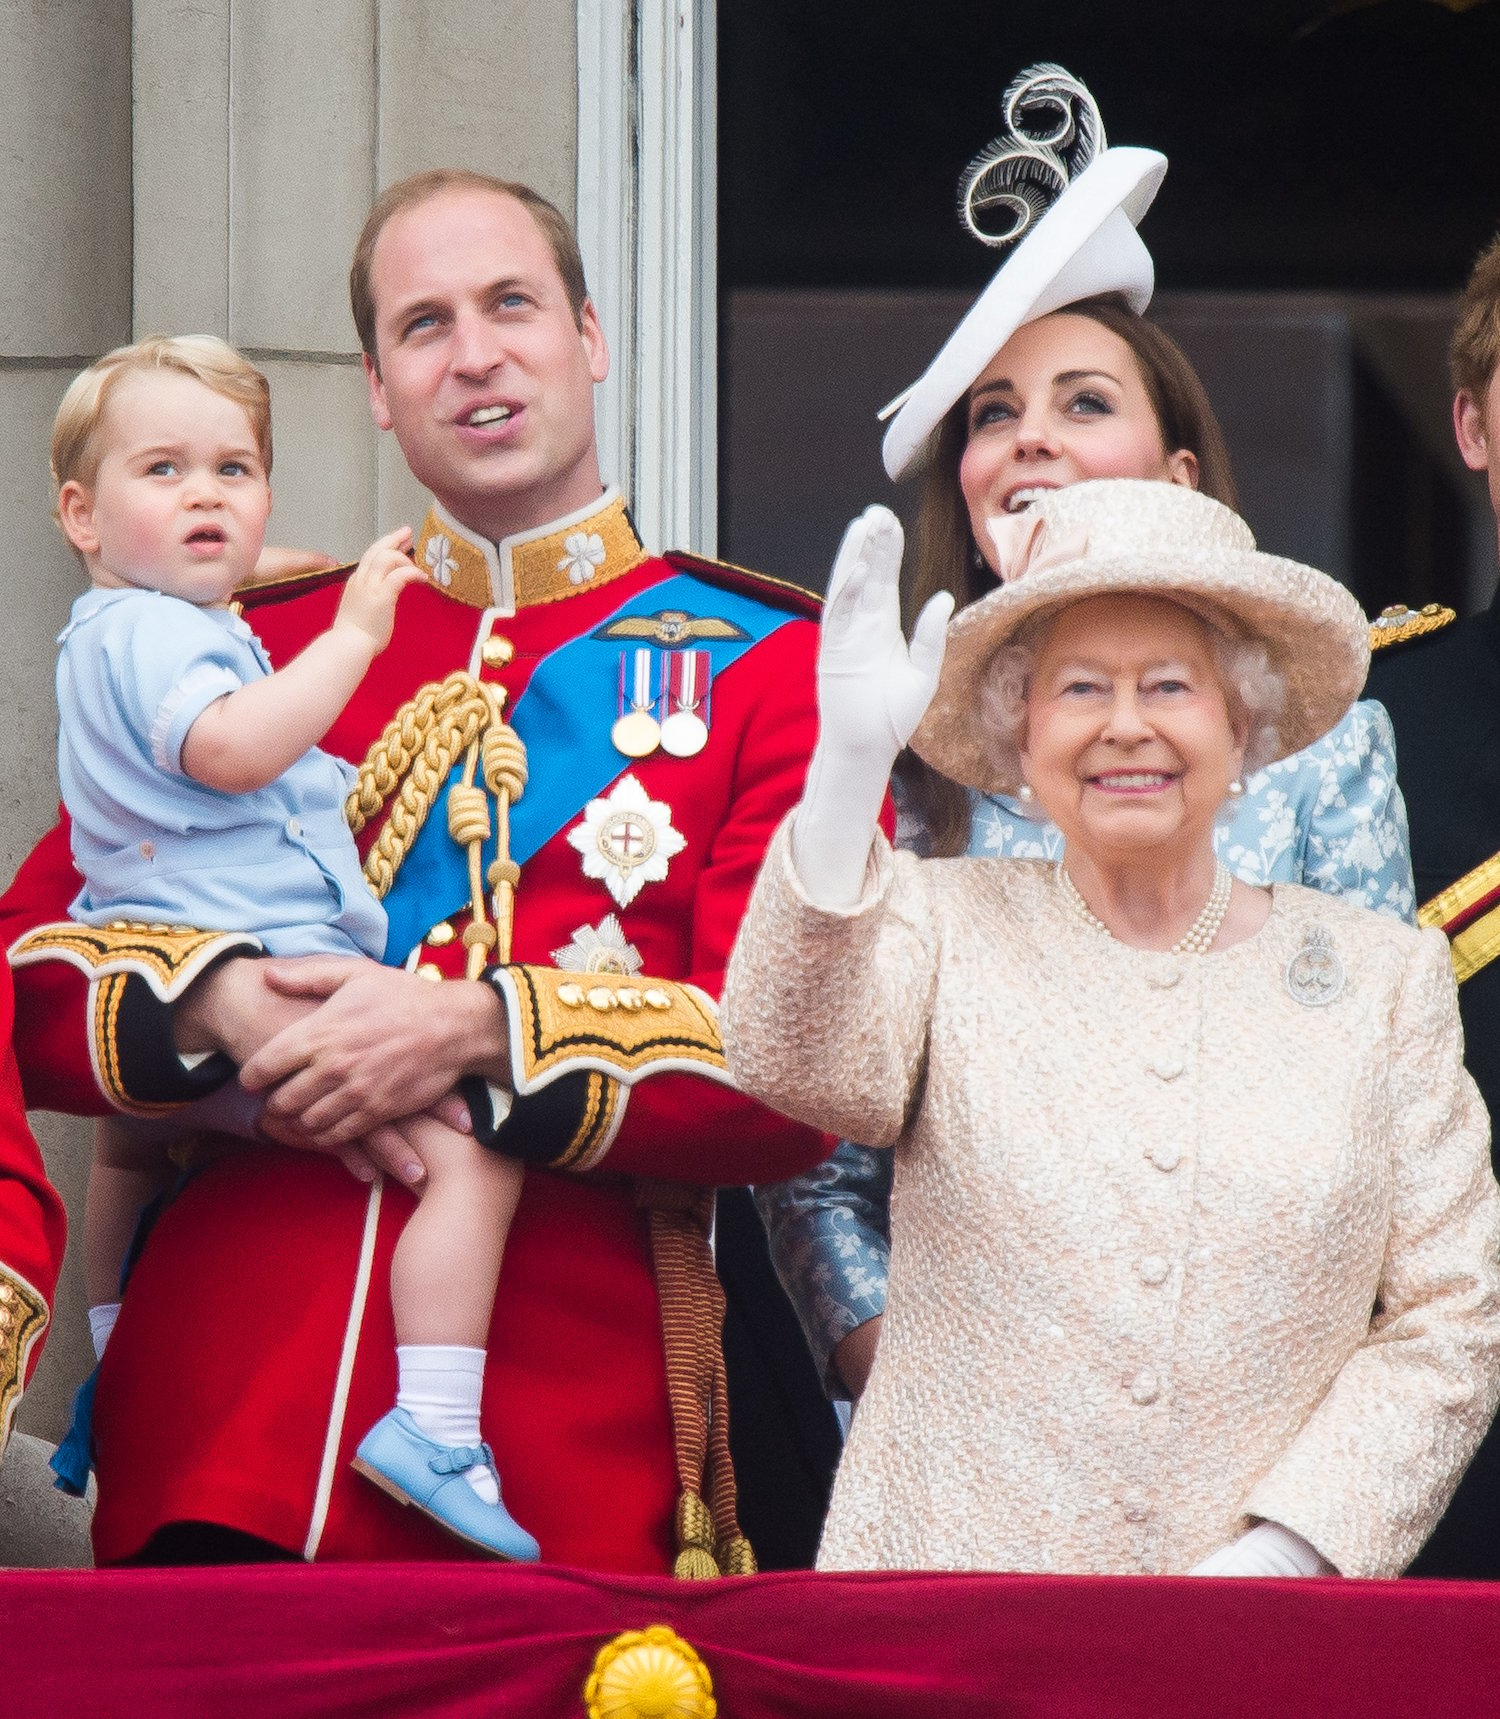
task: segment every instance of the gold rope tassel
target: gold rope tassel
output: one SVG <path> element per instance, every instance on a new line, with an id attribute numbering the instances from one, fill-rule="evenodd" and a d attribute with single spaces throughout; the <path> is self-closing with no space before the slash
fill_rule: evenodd
<path id="1" fill-rule="evenodd" d="M 529 775 L 525 744 L 503 716 L 506 691 L 459 671 L 442 682 L 430 684 L 399 709 L 369 753 L 345 807 L 347 821 L 355 835 L 395 796 L 387 819 L 364 862 L 365 876 L 383 899 L 460 756 L 464 759 L 461 779 L 448 793 L 447 811 L 450 837 L 467 852 L 471 921 L 464 931 L 467 977 L 478 978 L 489 958 L 508 963 L 512 948 L 515 893 L 521 872 L 510 854 L 509 809 L 523 795 Z M 482 855 L 492 829 L 486 790 L 496 801 L 498 854 L 485 873 Z M 492 891 L 493 924 L 486 911 L 485 882 Z M 474 779 L 482 769 L 483 787 Z"/>
<path id="2" fill-rule="evenodd" d="M 481 750 L 485 783 L 495 799 L 497 814 L 497 856 L 488 869 L 487 879 L 493 892 L 492 905 L 497 940 L 496 960 L 504 965 L 511 957 L 515 894 L 521 871 L 510 854 L 510 808 L 523 796 L 528 778 L 528 761 L 524 743 L 513 728 L 502 720 L 504 690 L 490 689 L 495 702 L 492 722 L 484 735 Z"/>
<path id="3" fill-rule="evenodd" d="M 676 1579 L 692 1580 L 717 1578 L 721 1574 L 714 1552 L 714 1525 L 712 1513 L 697 1492 L 684 1490 L 679 1498 L 675 1513 L 675 1528 L 680 1549 L 675 1559 L 673 1574 Z"/>
<path id="4" fill-rule="evenodd" d="M 370 751 L 344 807 L 351 831 L 357 835 L 394 796 L 388 817 L 364 861 L 364 873 L 377 895 L 383 899 L 445 784 L 456 760 L 480 736 L 490 721 L 493 706 L 481 683 L 461 670 L 439 683 L 430 683 L 399 709 Z"/>
<path id="5" fill-rule="evenodd" d="M 646 1209 L 660 1304 L 680 1494 L 675 1519 L 678 1548 L 673 1574 L 682 1579 L 706 1579 L 722 1574 L 752 1574 L 756 1568 L 753 1552 L 738 1526 L 736 1491 L 728 1443 L 728 1406 L 721 1346 L 724 1302 L 707 1241 L 713 1206 L 713 1191 L 678 1183 L 642 1181 L 637 1184 L 637 1203 Z"/>
<path id="6" fill-rule="evenodd" d="M 449 833 L 454 842 L 466 850 L 470 891 L 471 919 L 463 934 L 463 941 L 467 950 L 466 977 L 474 980 L 482 972 L 487 952 L 496 942 L 496 930 L 485 918 L 482 873 L 482 850 L 491 833 L 489 806 L 484 789 L 475 785 L 473 780 L 479 749 L 476 741 L 467 748 L 462 780 L 450 787 L 447 805 Z"/>

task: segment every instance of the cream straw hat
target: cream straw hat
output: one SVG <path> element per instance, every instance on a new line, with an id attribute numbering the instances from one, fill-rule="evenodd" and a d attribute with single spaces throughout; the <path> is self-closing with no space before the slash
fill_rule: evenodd
<path id="1" fill-rule="evenodd" d="M 1369 630 L 1362 610 L 1350 592 L 1323 572 L 1257 550 L 1249 526 L 1226 506 L 1184 486 L 1154 480 L 1103 479 L 1050 491 L 1021 513 L 990 521 L 1001 571 L 998 589 L 959 612 L 951 622 L 938 690 L 910 744 L 925 761 L 951 779 L 986 792 L 1011 793 L 1020 785 L 997 766 L 985 711 L 985 687 L 995 655 L 1030 617 L 1094 596 L 1127 591 L 1177 600 L 1198 612 L 1215 612 L 1268 648 L 1271 666 L 1285 678 L 1286 702 L 1277 719 L 1277 758 L 1300 751 L 1334 727 L 1360 693 L 1369 667 Z"/>
<path id="2" fill-rule="evenodd" d="M 1106 293 L 1121 293 L 1138 314 L 1148 306 L 1154 286 L 1153 261 L 1135 230 L 1155 195 L 1168 166 L 1164 155 L 1141 148 L 1107 148 L 1098 108 L 1086 87 L 1059 66 L 1043 64 L 1023 71 L 1004 93 L 1002 108 L 1007 131 L 969 164 L 960 183 L 960 214 L 972 234 L 988 245 L 1009 248 L 1004 263 L 917 382 L 883 409 L 880 418 L 893 417 L 883 440 L 883 460 L 890 478 L 897 480 L 918 460 L 931 433 L 1019 327 L 1080 300 Z M 1000 231 L 990 229 L 998 211 Z"/>

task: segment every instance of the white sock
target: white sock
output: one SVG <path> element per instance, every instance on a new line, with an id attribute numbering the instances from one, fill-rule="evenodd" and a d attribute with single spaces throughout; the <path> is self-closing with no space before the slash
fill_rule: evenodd
<path id="1" fill-rule="evenodd" d="M 95 1305 L 88 1309 L 88 1318 L 96 1360 L 101 1360 L 120 1311 L 120 1302 Z"/>
<path id="2" fill-rule="evenodd" d="M 436 1442 L 453 1447 L 481 1444 L 480 1403 L 486 1354 L 483 1349 L 453 1345 L 403 1345 L 397 1347 L 398 1369 L 397 1406 L 408 1413 L 421 1432 Z M 464 1477 L 484 1502 L 497 1505 L 500 1496 L 489 1468 L 479 1463 L 465 1471 Z"/>

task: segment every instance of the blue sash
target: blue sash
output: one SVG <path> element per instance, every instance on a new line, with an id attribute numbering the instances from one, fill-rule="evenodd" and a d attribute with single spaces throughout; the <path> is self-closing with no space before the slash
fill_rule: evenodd
<path id="1" fill-rule="evenodd" d="M 691 647 L 709 651 L 715 677 L 796 615 L 682 574 L 638 592 L 587 634 L 569 641 L 538 664 L 508 719 L 528 749 L 528 789 L 509 814 L 511 858 L 522 865 L 629 767 L 609 738 L 618 710 L 619 658 L 632 640 L 595 636 L 618 620 L 672 609 L 731 621 L 746 636 L 732 639 L 691 639 Z M 469 905 L 467 855 L 447 833 L 446 790 L 431 810 L 384 901 L 390 926 L 383 961 L 400 966 L 433 925 Z M 493 834 L 483 853 L 486 868 L 496 854 Z M 455 764 L 448 786 L 459 779 L 462 763 Z"/>

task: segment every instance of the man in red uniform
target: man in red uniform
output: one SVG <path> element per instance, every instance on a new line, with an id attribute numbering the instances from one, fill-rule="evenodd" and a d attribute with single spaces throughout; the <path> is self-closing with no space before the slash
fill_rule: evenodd
<path id="1" fill-rule="evenodd" d="M 0 1454 L 4 1448 L 21 1395 L 40 1354 L 65 1242 L 65 1219 L 61 1201 L 47 1178 L 38 1148 L 27 1124 L 16 1060 L 11 1044 L 13 1001 L 10 974 L 0 971 Z"/>
<path id="2" fill-rule="evenodd" d="M 462 1086 L 480 1134 L 532 1167 L 507 1247 L 488 1355 L 482 1419 L 514 1510 L 551 1560 L 603 1570 L 743 1569 L 725 1442 L 704 1187 L 787 1176 L 818 1158 L 825 1143 L 740 1097 L 727 1083 L 711 1000 L 768 836 L 798 796 L 815 729 L 811 604 L 789 587 L 684 556 L 650 556 L 597 468 L 592 393 L 609 362 L 570 230 L 535 193 L 464 172 L 404 180 L 377 201 L 357 250 L 350 285 L 375 415 L 435 497 L 414 551 L 431 580 L 403 594 L 395 636 L 324 745 L 363 767 L 354 818 L 391 922 L 386 964 L 249 960 L 254 939 L 124 923 L 99 932 L 58 924 L 77 886 L 63 828 L 43 840 L 2 903 L 22 1001 L 21 1064 L 33 1104 L 160 1114 L 224 1078 L 223 1050 L 267 1096 L 265 1127 L 290 1145 L 234 1151 L 197 1169 L 149 1234 L 101 1368 L 95 1414 L 99 1561 L 208 1556 L 445 1557 L 461 1546 L 349 1469 L 355 1443 L 392 1400 L 396 1349 L 385 1283 L 410 1196 L 390 1179 L 355 1180 L 328 1153 L 370 1176 L 359 1141 L 399 1177 L 405 1169 L 380 1125 Z M 278 662 L 331 622 L 339 579 L 320 574 L 258 586 L 243 594 L 248 617 Z M 267 986 L 325 1000 L 301 1026 L 265 1043 L 258 1010 Z"/>

